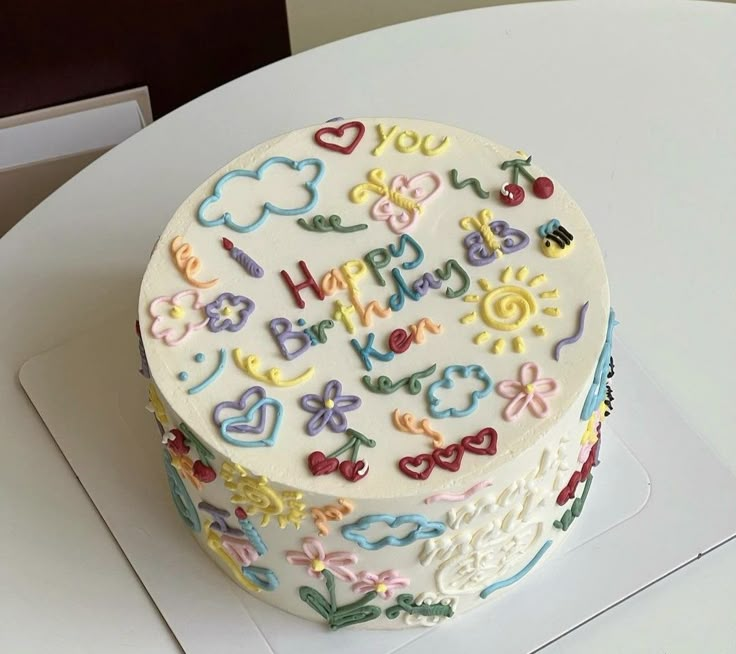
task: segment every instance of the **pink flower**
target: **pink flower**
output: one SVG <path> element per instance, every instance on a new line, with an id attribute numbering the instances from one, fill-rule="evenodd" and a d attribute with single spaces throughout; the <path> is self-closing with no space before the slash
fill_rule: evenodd
<path id="1" fill-rule="evenodd" d="M 358 581 L 352 587 L 353 591 L 360 593 L 365 593 L 373 591 L 377 592 L 379 596 L 384 599 L 390 599 L 396 590 L 408 586 L 410 582 L 409 579 L 400 576 L 398 571 L 394 570 L 387 570 L 380 573 L 375 573 L 364 571 L 359 574 Z"/>
<path id="2" fill-rule="evenodd" d="M 549 413 L 549 407 L 545 398 L 555 395 L 558 390 L 558 382 L 551 378 L 540 378 L 540 370 L 536 363 L 529 362 L 520 366 L 519 381 L 511 380 L 500 381 L 496 386 L 496 391 L 503 397 L 511 400 L 502 414 L 504 419 L 508 421 L 515 421 L 527 406 L 531 413 L 538 418 L 545 418 Z"/>
<path id="3" fill-rule="evenodd" d="M 154 299 L 149 306 L 149 313 L 154 319 L 151 328 L 151 332 L 154 337 L 162 340 L 169 346 L 177 345 L 194 331 L 202 328 L 209 322 L 202 310 L 204 306 L 200 298 L 199 292 L 195 290 L 184 290 L 169 297 L 163 296 Z"/>
<path id="4" fill-rule="evenodd" d="M 318 578 L 323 570 L 329 570 L 338 578 L 344 581 L 355 581 L 357 577 L 347 566 L 357 563 L 357 555 L 347 552 L 338 552 L 326 553 L 320 541 L 314 537 L 307 537 L 302 540 L 303 551 L 286 551 L 286 559 L 290 564 L 306 566 L 309 575 Z"/>

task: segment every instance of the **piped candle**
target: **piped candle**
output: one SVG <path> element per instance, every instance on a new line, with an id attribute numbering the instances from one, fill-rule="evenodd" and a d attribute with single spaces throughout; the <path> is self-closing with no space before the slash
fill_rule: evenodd
<path id="1" fill-rule="evenodd" d="M 228 251 L 231 257 L 241 265 L 249 275 L 258 278 L 264 277 L 264 270 L 253 259 L 242 250 L 234 246 L 234 244 L 228 239 L 223 236 L 222 241 L 224 249 Z"/>

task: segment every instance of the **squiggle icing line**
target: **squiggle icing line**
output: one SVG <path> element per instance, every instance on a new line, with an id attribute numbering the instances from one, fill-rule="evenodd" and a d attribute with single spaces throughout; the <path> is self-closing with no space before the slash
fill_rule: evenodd
<path id="1" fill-rule="evenodd" d="M 458 190 L 470 185 L 477 196 L 483 199 L 487 199 L 490 197 L 490 193 L 484 190 L 477 178 L 467 178 L 462 181 L 458 181 L 458 172 L 455 168 L 450 171 L 450 180 L 453 187 Z"/>
<path id="2" fill-rule="evenodd" d="M 226 364 L 226 350 L 222 347 L 219 351 L 219 362 L 217 367 L 213 373 L 199 384 L 187 390 L 188 395 L 197 394 L 210 384 L 222 374 Z"/>
<path id="3" fill-rule="evenodd" d="M 492 584 L 481 591 L 480 595 L 481 599 L 485 599 L 489 595 L 495 591 L 513 584 L 517 582 L 528 573 L 541 558 L 547 550 L 552 544 L 552 540 L 547 540 L 527 565 L 514 575 L 506 579 Z"/>
<path id="4" fill-rule="evenodd" d="M 432 429 L 427 418 L 422 418 L 417 425 L 415 416 L 408 412 L 401 415 L 396 408 L 392 414 L 393 422 L 397 429 L 405 433 L 426 435 L 432 439 L 433 448 L 442 447 L 444 443 L 444 438 L 442 434 Z"/>
<path id="5" fill-rule="evenodd" d="M 282 379 L 282 373 L 281 369 L 275 367 L 270 369 L 265 373 L 260 372 L 261 361 L 257 355 L 249 355 L 245 358 L 240 348 L 233 349 L 233 356 L 237 366 L 247 374 L 256 380 L 271 384 L 278 387 L 287 387 L 294 386 L 307 381 L 313 376 L 315 369 L 313 366 L 308 368 L 304 373 L 294 378 L 286 380 Z"/>
<path id="6" fill-rule="evenodd" d="M 175 260 L 177 267 L 189 283 L 198 288 L 210 288 L 218 282 L 220 278 L 216 278 L 203 282 L 193 278 L 198 273 L 201 268 L 201 263 L 200 259 L 192 254 L 192 249 L 190 244 L 184 242 L 181 236 L 176 236 L 171 243 L 171 252 Z"/>
<path id="7" fill-rule="evenodd" d="M 554 353 L 554 357 L 556 361 L 559 361 L 561 348 L 567 345 L 577 342 L 581 338 L 584 328 L 586 314 L 589 306 L 589 301 L 586 301 L 582 306 L 579 313 L 578 322 L 578 327 L 576 333 L 569 337 L 560 340 L 555 346 Z"/>
<path id="8" fill-rule="evenodd" d="M 489 481 L 481 481 L 472 486 L 462 493 L 439 493 L 429 497 L 424 500 L 425 504 L 429 504 L 442 501 L 456 502 L 463 501 L 467 499 L 478 491 L 491 485 L 493 483 Z"/>
<path id="9" fill-rule="evenodd" d="M 337 498 L 338 505 L 328 505 L 321 507 L 312 507 L 310 511 L 315 525 L 320 535 L 324 536 L 329 534 L 329 528 L 326 521 L 341 521 L 355 509 L 352 503 L 342 498 Z"/>

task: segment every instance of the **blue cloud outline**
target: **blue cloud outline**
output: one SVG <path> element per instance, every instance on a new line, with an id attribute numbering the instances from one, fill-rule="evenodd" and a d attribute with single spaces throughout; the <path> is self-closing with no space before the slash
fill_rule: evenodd
<path id="1" fill-rule="evenodd" d="M 402 547 L 421 539 L 430 539 L 442 535 L 446 529 L 445 523 L 432 521 L 419 514 L 411 514 L 395 516 L 388 514 L 372 514 L 364 516 L 355 522 L 341 527 L 341 531 L 344 538 L 354 542 L 364 549 L 375 550 L 388 546 Z M 375 541 L 370 541 L 362 533 L 355 533 L 367 530 L 371 525 L 382 521 L 390 528 L 395 528 L 414 523 L 417 527 L 401 538 L 389 535 Z"/>
<path id="2" fill-rule="evenodd" d="M 440 380 L 434 382 L 428 387 L 427 398 L 429 405 L 429 410 L 432 417 L 440 419 L 450 417 L 464 417 L 476 410 L 480 399 L 490 394 L 493 388 L 493 381 L 483 367 L 477 364 L 472 364 L 467 366 L 455 365 L 448 366 L 443 372 Z M 452 378 L 456 374 L 463 379 L 474 375 L 485 384 L 485 388 L 471 392 L 470 405 L 464 409 L 452 407 L 442 410 L 437 410 L 441 400 L 435 396 L 436 391 L 441 388 L 453 389 L 455 383 Z"/>
<path id="3" fill-rule="evenodd" d="M 237 169 L 227 173 L 217 181 L 212 195 L 208 196 L 199 206 L 197 213 L 197 219 L 199 223 L 206 227 L 225 225 L 240 233 L 248 233 L 254 231 L 264 223 L 271 213 L 288 216 L 298 215 L 311 211 L 318 201 L 318 195 L 317 186 L 324 175 L 325 167 L 323 160 L 315 158 L 309 158 L 298 161 L 282 156 L 276 156 L 266 160 L 255 170 Z M 304 186 L 310 193 L 310 200 L 305 206 L 292 209 L 285 209 L 267 201 L 263 205 L 263 209 L 260 216 L 252 224 L 242 225 L 234 221 L 231 214 L 226 211 L 217 218 L 213 219 L 205 219 L 205 210 L 213 203 L 221 199 L 224 185 L 229 181 L 237 177 L 247 177 L 260 181 L 266 170 L 274 164 L 286 164 L 298 172 L 308 165 L 316 165 L 317 173 L 311 181 L 305 182 Z"/>

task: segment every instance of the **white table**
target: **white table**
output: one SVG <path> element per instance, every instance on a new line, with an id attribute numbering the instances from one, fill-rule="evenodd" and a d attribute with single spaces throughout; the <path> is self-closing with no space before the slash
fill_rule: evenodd
<path id="1" fill-rule="evenodd" d="M 337 42 L 262 69 L 210 93 L 161 120 L 101 158 L 49 198 L 0 241 L 0 295 L 4 300 L 0 330 L 0 425 L 3 446 L 0 470 L 0 515 L 5 532 L 0 542 L 0 651 L 7 652 L 80 652 L 177 652 L 178 647 L 16 380 L 18 368 L 27 359 L 127 306 L 134 316 L 138 286 L 152 242 L 181 200 L 211 172 L 252 145 L 282 131 L 337 115 L 407 115 L 454 123 L 530 152 L 570 190 L 587 212 L 606 253 L 615 305 L 622 322 L 618 334 L 638 355 L 646 368 L 729 466 L 736 471 L 736 429 L 728 403 L 736 360 L 732 343 L 736 312 L 733 258 L 733 175 L 736 170 L 736 39 L 736 7 L 713 2 L 590 1 L 577 3 L 542 3 L 486 9 L 422 20 Z M 728 543 L 551 645 L 551 652 L 731 652 L 736 641 L 733 590 L 736 585 L 736 542 Z M 714 491 L 704 479 L 704 500 Z"/>

